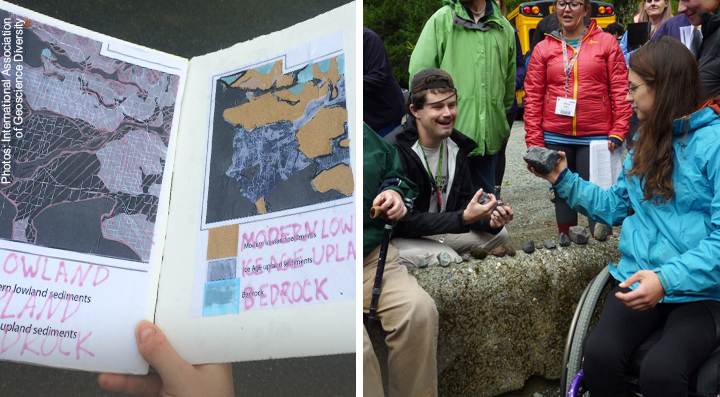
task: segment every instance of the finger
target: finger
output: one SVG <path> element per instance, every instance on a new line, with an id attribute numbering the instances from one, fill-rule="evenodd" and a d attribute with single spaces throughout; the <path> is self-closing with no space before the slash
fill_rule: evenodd
<path id="1" fill-rule="evenodd" d="M 388 212 L 388 219 L 395 220 L 400 218 L 405 215 L 403 210 L 405 209 L 404 205 L 394 205 Z"/>
<path id="2" fill-rule="evenodd" d="M 180 357 L 171 345 L 162 331 L 153 324 L 143 319 L 136 328 L 136 336 L 138 344 L 138 348 L 141 355 L 147 362 L 157 370 L 165 385 L 170 385 L 184 382 L 194 370 L 192 366 Z"/>
<path id="3" fill-rule="evenodd" d="M 394 209 L 395 211 L 397 210 L 393 196 L 389 196 L 381 205 L 381 207 L 387 211 L 389 213 L 391 213 Z"/>
<path id="4" fill-rule="evenodd" d="M 533 167 L 532 167 L 528 164 L 526 164 L 526 167 L 528 171 L 536 175 L 536 174 Z"/>
<path id="5" fill-rule="evenodd" d="M 482 188 L 477 191 L 476 192 L 473 198 L 473 202 L 479 202 L 479 200 L 482 194 L 483 190 Z"/>
<path id="6" fill-rule="evenodd" d="M 374 200 L 373 201 L 372 206 L 379 206 L 385 199 L 383 192 L 376 196 Z"/>
<path id="7" fill-rule="evenodd" d="M 644 292 L 639 289 L 626 293 L 622 293 L 620 292 L 616 293 L 616 297 L 625 303 L 629 307 L 636 310 L 640 310 L 641 307 L 647 308 L 652 307 L 652 303 Z"/>
<path id="8" fill-rule="evenodd" d="M 508 215 L 512 218 L 514 216 L 514 212 L 511 206 L 507 204 L 504 207 L 504 208 Z"/>
<path id="9" fill-rule="evenodd" d="M 494 195 L 495 194 L 488 194 L 489 202 L 485 204 L 483 204 L 483 206 L 488 207 L 492 209 L 493 212 L 497 206 L 497 200 Z"/>
<path id="10" fill-rule="evenodd" d="M 642 298 L 639 298 L 624 302 L 630 309 L 641 311 L 653 307 L 652 303 L 647 301 L 644 297 L 640 297 Z"/>
<path id="11" fill-rule="evenodd" d="M 162 387 L 162 381 L 158 374 L 150 374 L 142 376 L 138 376 L 119 374 L 102 373 L 98 375 L 98 383 L 101 388 L 105 390 L 140 396 L 154 397 L 159 395 Z"/>
<path id="12" fill-rule="evenodd" d="M 625 292 L 625 293 L 621 292 L 617 292 L 615 295 L 617 298 L 626 303 L 630 302 L 638 298 L 639 293 L 635 290 L 634 291 Z"/>
<path id="13" fill-rule="evenodd" d="M 563 151 L 559 151 L 558 154 L 559 152 L 560 159 L 565 159 L 566 157 L 566 153 Z"/>
<path id="14" fill-rule="evenodd" d="M 639 272 L 636 272 L 618 285 L 622 288 L 627 288 L 634 284 L 634 283 L 640 281 L 641 279 L 641 275 L 640 277 Z"/>

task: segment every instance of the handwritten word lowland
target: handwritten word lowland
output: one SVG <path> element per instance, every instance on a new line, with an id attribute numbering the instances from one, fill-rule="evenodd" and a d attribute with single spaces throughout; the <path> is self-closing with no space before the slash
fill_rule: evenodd
<path id="1" fill-rule="evenodd" d="M 312 222 L 307 221 L 302 224 L 298 223 L 294 223 L 278 227 L 272 227 L 247 233 L 242 233 L 241 250 L 256 248 L 261 248 L 266 245 L 283 244 L 298 241 L 305 241 L 310 239 L 319 237 L 323 239 L 354 233 L 354 215 L 349 215 L 348 219 L 341 217 L 334 217 L 329 219 L 317 220 Z"/>
<path id="2" fill-rule="evenodd" d="M 106 281 L 110 275 L 110 270 L 105 266 L 90 264 L 71 263 L 46 257 L 38 256 L 33 256 L 35 260 L 26 260 L 26 255 L 11 252 L 5 258 L 2 268 L 2 272 L 8 275 L 22 272 L 24 278 L 34 278 L 57 283 L 61 282 L 65 284 L 83 286 L 91 273 L 95 276 L 91 278 L 93 287 L 94 287 Z M 71 274 L 72 278 L 68 278 Z"/>

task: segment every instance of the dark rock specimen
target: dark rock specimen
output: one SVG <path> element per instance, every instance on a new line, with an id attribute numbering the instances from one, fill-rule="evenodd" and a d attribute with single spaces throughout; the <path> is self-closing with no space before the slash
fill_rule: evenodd
<path id="1" fill-rule="evenodd" d="M 479 199 L 478 200 L 479 204 L 483 205 L 486 204 L 490 202 L 490 198 L 488 194 L 487 193 L 483 191 Z"/>
<path id="2" fill-rule="evenodd" d="M 559 245 L 562 247 L 567 247 L 571 245 L 571 241 L 568 236 L 564 233 L 561 233 L 559 237 Z"/>
<path id="3" fill-rule="evenodd" d="M 588 230 L 581 226 L 572 226 L 569 230 L 569 236 L 570 240 L 571 240 L 577 244 L 585 244 L 589 240 L 590 234 Z"/>
<path id="4" fill-rule="evenodd" d="M 556 244 L 554 240 L 552 239 L 548 239 L 543 241 L 543 246 L 548 249 L 554 249 L 556 248 Z"/>
<path id="5" fill-rule="evenodd" d="M 559 158 L 559 153 L 556 151 L 535 146 L 531 146 L 523 158 L 527 164 L 534 168 L 539 173 L 545 175 L 549 174 L 554 168 Z"/>
<path id="6" fill-rule="evenodd" d="M 535 250 L 535 244 L 533 240 L 530 240 L 530 241 L 523 243 L 521 248 L 522 248 L 523 251 L 529 254 L 533 253 Z"/>

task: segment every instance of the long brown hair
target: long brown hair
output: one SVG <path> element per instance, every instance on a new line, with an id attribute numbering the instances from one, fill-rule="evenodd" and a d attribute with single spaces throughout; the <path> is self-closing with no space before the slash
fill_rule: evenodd
<path id="1" fill-rule="evenodd" d="M 643 200 L 651 200 L 658 204 L 669 201 L 674 197 L 674 188 L 672 179 L 673 167 L 672 129 L 674 120 L 688 115 L 699 108 L 701 95 L 698 66 L 692 53 L 679 41 L 667 35 L 644 45 L 631 56 L 629 62 L 630 69 L 640 76 L 647 84 L 650 94 L 654 95 L 654 106 L 641 125 L 633 156 L 633 165 L 628 175 L 638 177 L 641 183 L 645 180 Z"/>

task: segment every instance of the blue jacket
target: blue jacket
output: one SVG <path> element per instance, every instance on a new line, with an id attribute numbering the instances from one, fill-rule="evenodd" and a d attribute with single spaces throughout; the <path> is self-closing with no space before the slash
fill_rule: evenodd
<path id="1" fill-rule="evenodd" d="M 626 177 L 632 165 L 632 155 L 627 156 L 616 185 L 604 190 L 593 184 L 582 180 L 577 174 L 566 172 L 556 180 L 555 190 L 575 210 L 599 222 L 623 226 L 618 247 L 623 256 L 617 267 L 610 265 L 610 272 L 615 279 L 623 281 L 640 270 L 654 270 L 658 276 L 666 293 L 663 302 L 673 303 L 712 299 L 720 300 L 720 102 L 715 102 L 714 108 L 705 107 L 691 115 L 688 123 L 684 118 L 675 120 L 673 130 L 673 151 L 674 160 L 673 181 L 675 188 L 675 198 L 661 205 L 642 200 L 643 193 L 637 177 Z M 636 212 L 628 217 L 629 207 Z M 637 283 L 630 288 L 637 288 Z"/>

